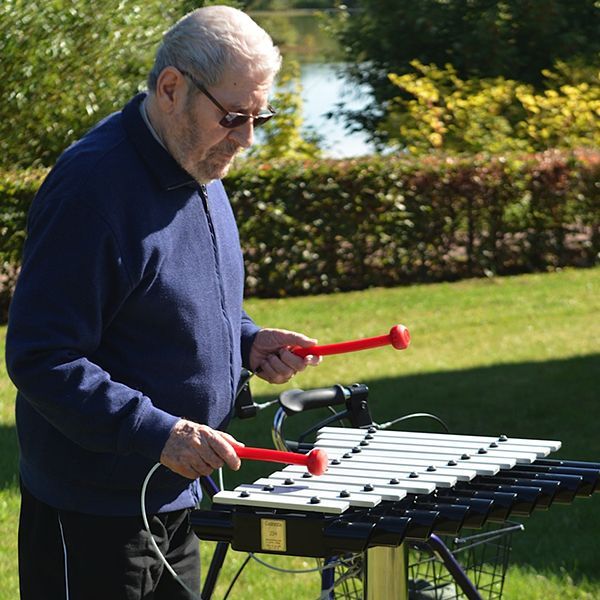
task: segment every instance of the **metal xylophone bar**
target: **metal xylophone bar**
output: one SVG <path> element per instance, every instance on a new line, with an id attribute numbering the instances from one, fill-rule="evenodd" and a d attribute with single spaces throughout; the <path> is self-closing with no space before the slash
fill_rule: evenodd
<path id="1" fill-rule="evenodd" d="M 426 540 L 433 534 L 456 534 L 463 528 L 478 528 L 489 522 L 503 522 L 512 516 L 529 516 L 534 509 L 547 509 L 555 502 L 570 503 L 576 497 L 590 495 L 599 489 L 600 463 L 549 460 L 546 456 L 560 448 L 560 442 L 517 438 L 436 434 L 325 427 L 319 431 L 315 447 L 326 450 L 330 459 L 325 475 L 314 477 L 301 466 L 289 466 L 251 484 L 240 485 L 233 491 L 220 492 L 213 497 L 213 511 L 195 511 L 191 523 L 200 538 L 229 542 L 237 550 L 323 557 L 342 552 L 361 552 L 368 548 L 400 545 L 405 539 Z"/>
<path id="2" fill-rule="evenodd" d="M 470 489 L 475 482 L 483 489 L 516 493 L 518 502 L 513 508 L 513 514 L 529 515 L 534 507 L 549 506 L 555 497 L 559 484 L 554 481 L 537 481 L 533 490 L 530 481 L 498 476 L 499 469 L 511 469 L 518 464 L 529 464 L 538 458 L 560 448 L 560 443 L 551 441 L 509 440 L 504 435 L 496 439 L 474 436 L 457 436 L 438 434 L 426 435 L 407 432 L 392 432 L 372 430 L 366 433 L 360 430 L 348 431 L 342 433 L 340 429 L 326 428 L 319 433 L 317 445 L 324 447 L 332 455 L 351 444 L 355 444 L 350 452 L 342 451 L 342 456 L 331 462 L 339 462 L 339 466 L 331 467 L 327 473 L 346 474 L 356 476 L 367 472 L 356 468 L 356 462 L 349 463 L 356 455 L 364 453 L 366 462 L 363 467 L 378 476 L 389 474 L 392 466 L 403 475 L 400 464 L 403 460 L 409 467 L 413 456 L 418 456 L 431 462 L 425 470 L 420 466 L 411 471 L 410 476 L 421 481 L 434 480 L 436 474 L 452 477 L 452 482 L 438 481 L 437 488 Z M 475 460 L 493 468 L 493 473 L 482 471 Z"/>

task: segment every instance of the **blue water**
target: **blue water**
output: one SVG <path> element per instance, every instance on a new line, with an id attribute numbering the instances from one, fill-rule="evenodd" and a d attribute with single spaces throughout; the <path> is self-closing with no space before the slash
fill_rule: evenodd
<path id="1" fill-rule="evenodd" d="M 300 76 L 303 89 L 303 116 L 305 125 L 316 131 L 322 137 L 322 145 L 327 156 L 341 158 L 370 154 L 374 151 L 363 133 L 350 133 L 345 130 L 343 121 L 337 121 L 325 118 L 328 112 L 335 112 L 337 104 L 343 102 L 350 110 L 359 110 L 371 101 L 368 92 L 358 89 L 356 85 L 347 83 L 339 72 L 339 65 L 334 57 L 342 55 L 337 51 L 337 43 L 330 33 L 321 27 L 321 17 L 311 10 L 303 12 L 282 10 L 265 12 L 255 11 L 250 15 L 273 36 L 282 51 L 284 61 L 291 60 L 297 61 L 300 67 Z"/>
<path id="2" fill-rule="evenodd" d="M 327 156 L 334 158 L 342 158 L 365 155 L 373 153 L 373 147 L 362 132 L 349 132 L 345 129 L 343 120 L 333 120 L 326 117 L 327 112 L 335 112 L 337 104 L 343 101 L 346 109 L 359 110 L 370 102 L 369 94 L 344 80 L 338 73 L 338 65 L 330 63 L 303 63 L 301 67 L 301 76 L 304 124 L 315 130 L 322 138 L 322 146 Z"/>

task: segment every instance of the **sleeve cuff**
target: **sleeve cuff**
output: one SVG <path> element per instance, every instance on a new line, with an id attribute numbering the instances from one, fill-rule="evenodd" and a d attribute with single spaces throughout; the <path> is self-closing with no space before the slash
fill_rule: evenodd
<path id="1" fill-rule="evenodd" d="M 134 434 L 133 434 L 130 446 L 130 450 L 148 457 L 158 463 L 164 447 L 174 426 L 180 419 L 180 418 L 155 407 L 148 401 L 149 407 L 144 413 Z"/>
<path id="2" fill-rule="evenodd" d="M 256 336 L 261 328 L 252 322 L 249 322 L 242 325 L 241 338 L 241 343 L 242 365 L 244 368 L 251 370 L 250 363 L 250 352 Z"/>

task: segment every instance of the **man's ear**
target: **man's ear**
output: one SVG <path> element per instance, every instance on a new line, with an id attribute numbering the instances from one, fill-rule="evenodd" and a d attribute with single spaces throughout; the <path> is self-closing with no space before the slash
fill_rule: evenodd
<path id="1" fill-rule="evenodd" d="M 171 66 L 169 66 L 162 70 L 158 77 L 155 91 L 155 95 L 157 103 L 162 112 L 166 114 L 171 114 L 179 109 L 184 103 L 187 92 L 187 83 L 184 76 L 179 70 Z"/>

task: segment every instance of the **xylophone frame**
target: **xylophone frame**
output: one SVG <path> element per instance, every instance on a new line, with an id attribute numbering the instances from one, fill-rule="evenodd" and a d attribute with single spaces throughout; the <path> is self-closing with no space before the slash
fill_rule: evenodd
<path id="1" fill-rule="evenodd" d="M 237 550 L 324 558 L 327 567 L 338 562 L 336 557 L 351 557 L 340 567 L 348 577 L 359 571 L 363 600 L 409 600 L 407 544 L 420 546 L 442 561 L 454 584 L 468 600 L 482 600 L 481 595 L 439 535 L 456 534 L 462 527 L 479 529 L 488 522 L 502 525 L 499 529 L 464 538 L 473 541 L 472 546 L 487 547 L 491 535 L 503 540 L 504 558 L 491 576 L 500 580 L 488 588 L 494 599 L 500 599 L 508 560 L 510 534 L 523 526 L 509 523 L 509 515 L 528 516 L 535 509 L 546 509 L 553 503 L 570 504 L 575 497 L 588 497 L 600 490 L 600 463 L 546 459 L 547 454 L 561 448 L 559 441 L 426 433 L 384 430 L 405 417 L 374 427 L 368 409 L 366 386 L 356 384 L 349 387 L 337 386 L 315 390 L 286 392 L 279 397 L 280 408 L 274 420 L 274 442 L 280 448 L 308 452 L 314 445 L 303 442 L 307 435 L 318 429 L 316 446 L 331 453 L 327 473 L 312 483 L 302 467 L 290 466 L 252 484 L 242 484 L 233 491 L 218 493 L 211 510 L 194 510 L 189 521 L 199 538 L 218 542 L 203 588 L 203 599 L 210 600 L 229 546 Z M 309 409 L 343 404 L 346 408 L 304 432 L 292 446 L 282 434 L 286 417 Z M 338 598 L 338 588 L 334 588 L 334 568 L 322 570 L 321 598 Z M 201 478 L 204 491 L 211 498 L 220 491 L 210 478 Z M 332 420 L 349 419 L 352 429 L 326 427 Z"/>
<path id="2" fill-rule="evenodd" d="M 368 404 L 368 387 L 362 384 L 353 384 L 348 387 L 338 385 L 320 390 L 312 390 L 312 395 L 302 398 L 295 389 L 283 393 L 279 399 L 280 406 L 274 418 L 273 439 L 275 447 L 280 450 L 301 449 L 303 444 L 286 442 L 283 434 L 284 422 L 288 416 L 317 407 L 345 404 L 345 409 L 316 424 L 300 436 L 300 441 L 321 427 L 335 421 L 349 420 L 351 426 L 363 428 L 373 423 Z M 364 554 L 365 558 L 363 593 L 364 600 L 408 600 L 408 550 L 405 542 L 398 546 L 369 548 Z M 483 600 L 481 596 L 461 566 L 439 536 L 431 534 L 425 543 L 442 562 L 468 600 Z M 228 542 L 218 541 L 205 580 L 202 592 L 202 600 L 210 600 L 230 546 Z M 238 397 L 237 415 L 241 418 L 249 418 L 255 414 L 247 379 L 240 388 L 243 392 Z M 203 491 L 211 498 L 220 490 L 210 477 L 201 477 Z M 324 569 L 322 576 L 322 590 L 333 589 L 334 581 L 334 569 Z"/>

